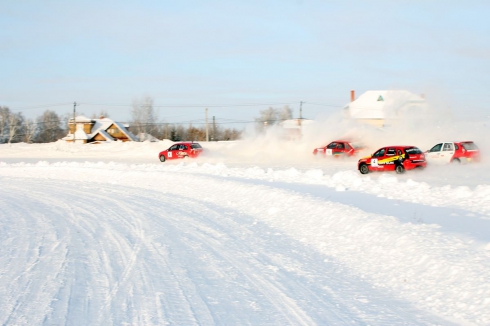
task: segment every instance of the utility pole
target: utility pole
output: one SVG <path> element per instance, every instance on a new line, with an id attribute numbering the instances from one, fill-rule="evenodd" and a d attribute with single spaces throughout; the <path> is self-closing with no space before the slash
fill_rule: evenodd
<path id="1" fill-rule="evenodd" d="M 303 101 L 300 101 L 300 109 L 299 120 L 300 118 L 299 123 L 300 127 L 302 124 L 302 118 L 303 120 L 302 113 L 302 107 Z"/>
<path id="2" fill-rule="evenodd" d="M 209 142 L 209 134 L 208 117 L 208 108 L 206 108 L 205 111 L 205 117 L 206 133 L 206 142 Z"/>
<path id="3" fill-rule="evenodd" d="M 215 116 L 213 116 L 213 135 L 212 139 L 213 141 L 217 141 L 216 136 L 216 129 Z"/>
<path id="4" fill-rule="evenodd" d="M 76 124 L 75 118 L 76 116 L 76 108 L 77 104 L 75 100 L 73 108 L 73 142 L 75 143 Z"/>

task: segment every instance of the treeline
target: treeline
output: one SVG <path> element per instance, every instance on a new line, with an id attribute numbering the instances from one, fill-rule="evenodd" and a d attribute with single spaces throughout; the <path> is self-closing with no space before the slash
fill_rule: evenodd
<path id="1" fill-rule="evenodd" d="M 198 127 L 189 124 L 187 128 L 180 124 L 171 124 L 158 122 L 159 118 L 153 104 L 154 102 L 153 97 L 147 96 L 133 101 L 131 114 L 132 118 L 130 125 L 131 132 L 141 138 L 145 137 L 140 135 L 151 135 L 159 139 L 169 139 L 173 141 L 206 141 L 206 127 L 203 123 Z M 223 128 L 220 124 L 208 123 L 208 139 L 211 141 L 236 140 L 240 138 L 242 131 L 232 128 Z"/>
<path id="2" fill-rule="evenodd" d="M 240 139 L 243 131 L 233 128 L 226 128 L 219 123 L 209 122 L 207 129 L 205 124 L 194 125 L 190 124 L 186 127 L 182 124 L 169 123 L 161 122 L 154 107 L 152 97 L 148 96 L 133 101 L 129 125 L 129 130 L 142 141 L 155 139 L 169 139 L 173 141 L 204 141 L 208 139 L 212 141 L 223 141 Z M 0 143 L 14 143 L 18 142 L 35 143 L 44 143 L 57 141 L 68 134 L 68 122 L 73 118 L 69 113 L 62 116 L 51 110 L 47 110 L 40 116 L 35 119 L 27 119 L 21 112 L 16 113 L 4 106 L 0 106 Z M 260 111 L 260 116 L 255 119 L 256 132 L 263 132 L 270 127 L 292 118 L 292 110 L 288 105 L 281 108 L 270 107 Z M 92 119 L 102 116 L 109 118 L 107 112 L 101 111 L 97 114 L 91 114 Z"/>
<path id="3" fill-rule="evenodd" d="M 182 125 L 170 124 L 163 124 L 158 127 L 156 133 L 160 139 L 169 139 L 173 141 L 206 141 L 206 126 L 201 126 L 197 127 L 190 125 L 186 128 Z M 232 128 L 224 128 L 219 125 L 208 124 L 208 139 L 211 141 L 227 141 L 240 139 L 242 131 Z"/>
<path id="4" fill-rule="evenodd" d="M 43 114 L 35 119 L 28 119 L 20 112 L 16 113 L 11 111 L 8 107 L 0 106 L 0 143 L 16 143 L 20 142 L 31 143 L 45 143 L 57 141 L 68 134 L 68 121 L 73 117 L 69 115 L 60 116 L 55 112 L 47 109 Z M 186 127 L 180 124 L 172 124 L 156 122 L 155 121 L 142 123 L 141 120 L 134 119 L 129 124 L 129 130 L 142 140 L 148 139 L 154 137 L 158 139 L 169 139 L 173 141 L 181 141 L 185 140 L 202 141 L 206 141 L 206 127 L 202 126 L 196 127 L 191 124 Z M 241 131 L 233 128 L 225 128 L 219 125 L 214 125 L 210 123 L 208 126 L 208 137 L 210 141 L 229 140 L 234 140 L 239 139 L 241 135 Z M 101 115 L 109 117 L 105 111 L 98 115 L 92 114 L 92 119 Z"/>
<path id="5" fill-rule="evenodd" d="M 47 110 L 40 116 L 35 119 L 27 119 L 21 112 L 17 113 L 13 112 L 7 107 L 0 106 L 0 143 L 14 143 L 18 142 L 35 143 L 41 143 L 52 142 L 64 137 L 67 133 L 67 117 L 61 117 L 53 111 Z"/>

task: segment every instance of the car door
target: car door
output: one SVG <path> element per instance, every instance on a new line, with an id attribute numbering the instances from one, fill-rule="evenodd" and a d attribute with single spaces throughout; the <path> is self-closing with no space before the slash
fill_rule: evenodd
<path id="1" fill-rule="evenodd" d="M 337 144 L 336 149 L 334 151 L 334 155 L 337 155 L 344 154 L 345 150 L 345 146 L 344 143 L 340 142 L 338 143 Z"/>
<path id="2" fill-rule="evenodd" d="M 431 163 L 439 164 L 443 163 L 441 159 L 441 153 L 443 148 L 443 144 L 445 143 L 439 143 L 432 147 L 426 154 L 426 160 Z"/>
<path id="3" fill-rule="evenodd" d="M 179 158 L 183 158 L 189 154 L 187 154 L 188 150 L 188 146 L 184 144 L 181 144 L 178 149 L 177 154 Z"/>
<path id="4" fill-rule="evenodd" d="M 450 163 L 453 157 L 455 152 L 455 148 L 454 143 L 450 142 L 445 142 L 443 145 L 442 150 L 440 156 L 440 162 L 443 163 Z"/>
<path id="5" fill-rule="evenodd" d="M 384 166 L 384 170 L 394 171 L 395 169 L 395 162 L 398 158 L 396 148 L 392 147 L 388 147 L 386 151 L 384 162 L 382 162 Z"/>
<path id="6" fill-rule="evenodd" d="M 168 159 L 172 159 L 177 158 L 177 156 L 176 154 L 178 150 L 179 146 L 179 144 L 175 144 L 168 149 L 167 153 L 167 157 Z"/>
<path id="7" fill-rule="evenodd" d="M 334 155 L 334 152 L 337 146 L 337 142 L 333 142 L 326 146 L 325 153 L 325 155 L 330 156 Z"/>
<path id="8" fill-rule="evenodd" d="M 371 168 L 373 171 L 377 171 L 384 170 L 384 166 L 382 162 L 385 157 L 386 149 L 387 148 L 382 148 L 380 149 L 372 155 L 370 163 L 371 163 Z M 381 160 L 381 164 L 380 162 Z"/>

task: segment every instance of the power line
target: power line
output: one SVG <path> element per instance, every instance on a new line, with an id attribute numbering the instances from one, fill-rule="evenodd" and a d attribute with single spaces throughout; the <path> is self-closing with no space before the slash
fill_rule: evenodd
<path id="1" fill-rule="evenodd" d="M 305 104 L 316 105 L 320 106 L 333 107 L 338 108 L 345 107 L 345 105 L 340 105 L 324 104 L 320 103 L 306 102 L 303 101 L 302 103 Z"/>
<path id="2" fill-rule="evenodd" d="M 9 109 L 12 111 L 28 110 L 35 109 L 45 108 L 63 106 L 67 106 L 73 104 L 71 103 L 60 103 L 56 104 L 50 104 L 34 106 L 22 107 L 16 107 Z"/>
<path id="3" fill-rule="evenodd" d="M 282 102 L 280 103 L 259 103 L 237 104 L 223 104 L 219 105 L 197 104 L 175 105 L 153 105 L 154 108 L 201 108 L 210 107 L 221 108 L 244 107 L 257 106 L 288 105 L 297 104 L 294 102 Z M 132 107 L 132 105 L 124 104 L 106 104 L 88 103 L 82 102 L 81 104 L 89 106 L 103 106 L 126 107 Z"/>

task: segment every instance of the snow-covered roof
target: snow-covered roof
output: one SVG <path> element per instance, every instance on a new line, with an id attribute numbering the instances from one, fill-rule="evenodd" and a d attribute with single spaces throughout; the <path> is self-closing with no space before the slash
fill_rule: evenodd
<path id="1" fill-rule="evenodd" d="M 138 141 L 137 137 L 133 134 L 121 123 L 113 121 L 113 122 L 127 137 L 133 141 Z"/>
<path id="2" fill-rule="evenodd" d="M 89 133 L 89 138 L 93 138 L 95 135 L 101 131 L 105 131 L 106 130 L 114 123 L 113 120 L 106 118 L 102 118 L 104 119 L 93 119 L 91 120 L 95 122 L 93 126 L 90 135 Z"/>
<path id="3" fill-rule="evenodd" d="M 93 120 L 83 115 L 80 115 L 75 117 L 75 122 L 84 123 L 89 123 Z M 73 117 L 72 119 L 69 120 L 73 121 Z"/>
<path id="4" fill-rule="evenodd" d="M 91 130 L 91 133 L 87 135 L 89 140 L 99 133 L 104 136 L 107 140 L 114 141 L 114 138 L 105 131 L 113 124 L 117 126 L 123 134 L 124 133 L 131 141 L 139 141 L 129 130 L 127 130 L 124 124 L 120 123 L 108 118 L 96 119 L 89 119 L 83 116 L 79 116 L 75 118 L 77 122 L 95 122 Z M 89 120 L 87 121 L 83 120 L 84 118 Z"/>
<path id="5" fill-rule="evenodd" d="M 98 134 L 102 135 L 104 137 L 106 141 L 111 142 L 116 140 L 104 130 L 103 131 L 102 129 L 98 131 Z M 96 135 L 95 133 L 94 136 Z"/>
<path id="6" fill-rule="evenodd" d="M 394 117 L 411 110 L 421 109 L 425 109 L 426 104 L 425 99 L 406 90 L 382 90 L 378 91 L 368 91 L 364 93 L 357 99 L 349 104 L 344 108 L 348 113 L 351 118 L 360 119 L 385 119 L 390 117 Z"/>

